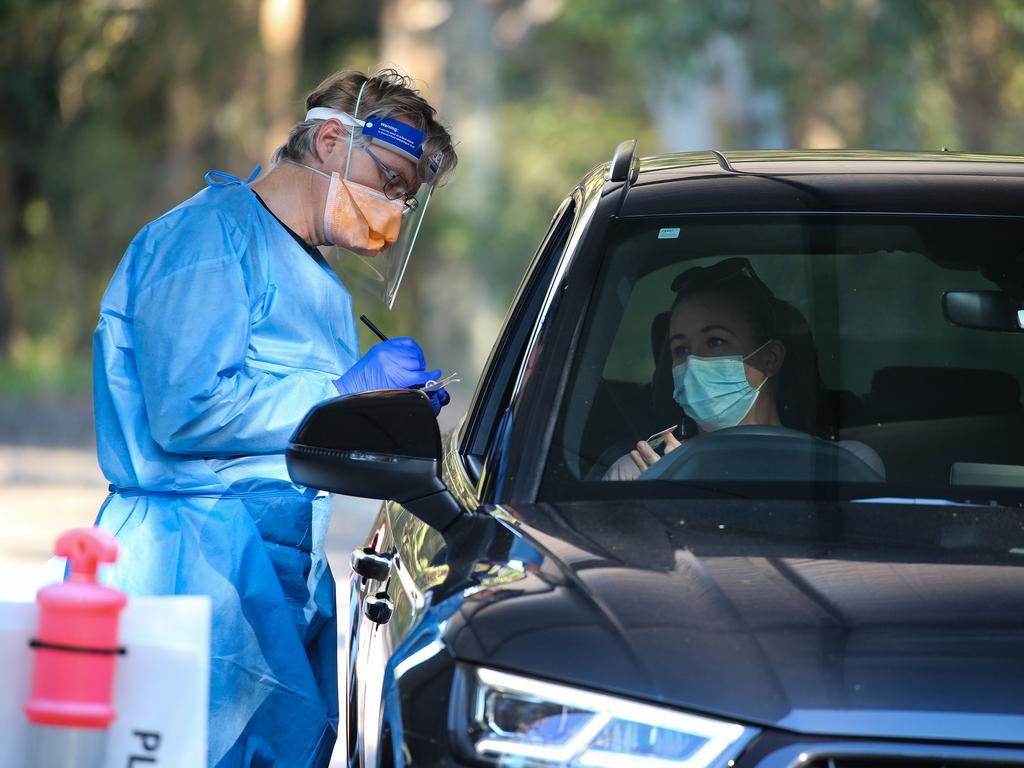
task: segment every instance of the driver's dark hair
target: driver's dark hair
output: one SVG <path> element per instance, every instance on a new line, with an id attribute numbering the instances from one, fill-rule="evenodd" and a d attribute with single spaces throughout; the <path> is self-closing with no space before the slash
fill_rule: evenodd
<path id="1" fill-rule="evenodd" d="M 827 430 L 819 423 L 818 414 L 820 395 L 822 388 L 818 366 L 818 357 L 810 326 L 800 311 L 791 304 L 778 298 L 758 277 L 747 260 L 742 258 L 730 258 L 708 267 L 694 267 L 677 276 L 671 285 L 675 293 L 672 309 L 681 301 L 694 296 L 711 294 L 723 296 L 733 301 L 749 323 L 759 344 L 772 340 L 780 340 L 786 348 L 785 360 L 779 372 L 776 396 L 780 420 L 783 426 L 817 436 Z"/>

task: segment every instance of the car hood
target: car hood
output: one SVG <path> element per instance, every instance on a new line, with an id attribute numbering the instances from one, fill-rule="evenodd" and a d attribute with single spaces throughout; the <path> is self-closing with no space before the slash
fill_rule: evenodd
<path id="1" fill-rule="evenodd" d="M 512 533 L 507 554 L 474 569 L 486 575 L 479 586 L 466 591 L 445 635 L 456 658 L 757 724 L 812 734 L 1024 743 L 1024 514 L 1019 510 L 903 504 L 776 503 L 703 501 L 599 502 L 516 506 L 494 511 Z"/>

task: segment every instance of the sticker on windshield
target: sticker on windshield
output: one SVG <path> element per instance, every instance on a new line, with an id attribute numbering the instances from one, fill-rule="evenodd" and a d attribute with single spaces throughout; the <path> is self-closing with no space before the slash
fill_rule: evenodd
<path id="1" fill-rule="evenodd" d="M 680 228 L 663 228 L 659 230 L 658 239 L 677 239 L 680 234 Z"/>

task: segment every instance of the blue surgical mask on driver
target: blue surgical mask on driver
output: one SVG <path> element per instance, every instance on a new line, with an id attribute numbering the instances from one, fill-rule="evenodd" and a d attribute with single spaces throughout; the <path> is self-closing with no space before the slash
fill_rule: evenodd
<path id="1" fill-rule="evenodd" d="M 673 397 L 687 415 L 694 420 L 703 431 L 709 432 L 738 425 L 751 410 L 768 377 L 755 389 L 748 383 L 743 362 L 762 349 L 770 342 L 766 342 L 746 356 L 735 355 L 715 357 L 688 356 L 687 360 L 673 367 L 674 392 Z"/>

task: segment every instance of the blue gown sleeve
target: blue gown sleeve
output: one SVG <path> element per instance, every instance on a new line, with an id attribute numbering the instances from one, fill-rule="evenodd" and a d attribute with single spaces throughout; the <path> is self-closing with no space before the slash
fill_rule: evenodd
<path id="1" fill-rule="evenodd" d="M 196 262 L 162 277 L 138 293 L 135 303 L 134 334 L 137 369 L 152 437 L 166 452 L 215 456 L 284 452 L 291 433 L 312 406 L 337 394 L 333 374 L 317 371 L 295 371 L 285 374 L 271 373 L 245 365 L 251 330 L 251 300 L 242 266 L 237 258 L 222 258 Z"/>

